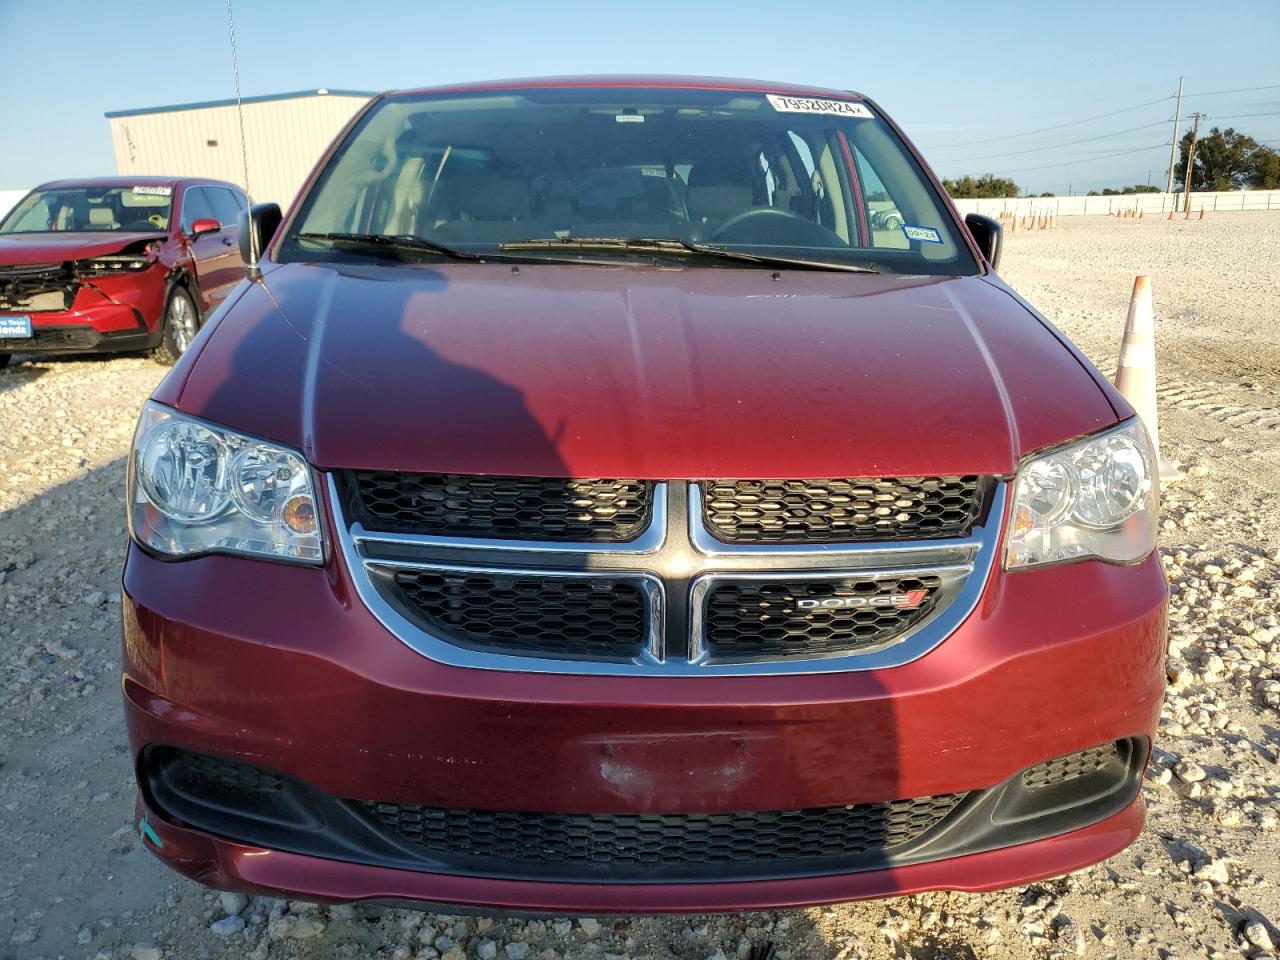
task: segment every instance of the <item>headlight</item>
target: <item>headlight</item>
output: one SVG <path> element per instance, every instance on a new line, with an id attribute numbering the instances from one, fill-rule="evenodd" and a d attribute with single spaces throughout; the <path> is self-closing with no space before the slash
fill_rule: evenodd
<path id="1" fill-rule="evenodd" d="M 1024 463 L 1018 472 L 1006 548 L 1006 569 L 1011 569 L 1090 558 L 1128 564 L 1144 558 L 1155 546 L 1158 491 L 1155 468 L 1156 455 L 1141 421 L 1135 418 L 1122 426 L 1039 455 Z"/>
<path id="2" fill-rule="evenodd" d="M 153 256 L 145 255 L 114 255 L 76 261 L 75 270 L 78 276 L 92 277 L 123 273 L 140 272 L 150 266 L 155 260 Z"/>
<path id="3" fill-rule="evenodd" d="M 291 450 L 191 418 L 158 404 L 148 402 L 142 411 L 130 463 L 128 496 L 130 529 L 137 542 L 159 553 L 182 557 L 217 552 L 264 556 L 307 563 L 323 563 L 323 545 L 311 473 L 302 456 Z"/>

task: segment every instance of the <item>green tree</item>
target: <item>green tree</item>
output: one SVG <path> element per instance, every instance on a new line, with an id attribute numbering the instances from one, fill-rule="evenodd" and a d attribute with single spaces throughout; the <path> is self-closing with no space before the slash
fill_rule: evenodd
<path id="1" fill-rule="evenodd" d="M 1159 187 L 1142 184 L 1135 184 L 1137 185 L 1119 188 L 1104 188 L 1100 194 L 1104 196 L 1109 196 L 1142 193 L 1157 193 L 1161 191 Z"/>
<path id="2" fill-rule="evenodd" d="M 1191 190 L 1225 191 L 1249 188 L 1258 189 L 1272 189 L 1280 186 L 1280 153 L 1231 128 L 1224 130 L 1214 127 L 1197 142 L 1191 181 Z M 1191 135 L 1189 131 L 1181 139 L 1179 157 L 1174 176 L 1185 189 L 1187 158 L 1190 149 Z"/>
<path id="3" fill-rule="evenodd" d="M 976 178 L 969 175 L 956 179 L 944 179 L 943 184 L 949 195 L 957 199 L 1018 197 L 1021 191 L 1017 184 L 1011 179 L 997 177 L 993 174 L 985 174 Z"/>

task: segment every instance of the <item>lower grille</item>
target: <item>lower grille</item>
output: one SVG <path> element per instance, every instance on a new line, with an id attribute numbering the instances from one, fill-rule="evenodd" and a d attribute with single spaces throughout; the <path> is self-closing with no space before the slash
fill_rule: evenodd
<path id="1" fill-rule="evenodd" d="M 442 875 L 610 884 L 629 883 L 735 882 L 858 872 L 939 860 L 1063 834 L 1117 813 L 1136 796 L 1149 744 L 1137 737 L 1100 748 L 1114 758 L 1099 771 L 1040 789 L 1026 789 L 1021 774 L 990 788 L 876 803 L 731 813 L 552 813 L 495 811 L 338 797 L 290 775 L 232 760 L 153 743 L 143 749 L 137 768 L 145 799 L 166 820 L 241 844 L 334 860 Z M 361 742 L 333 745 L 341 755 L 362 756 Z M 465 794 L 465 776 L 453 786 Z M 1040 766 L 1061 765 L 1063 757 Z"/>
<path id="2" fill-rule="evenodd" d="M 92 349 L 100 343 L 100 335 L 91 328 L 75 329 L 43 329 L 39 327 L 33 327 L 31 338 L 11 339 L 0 338 L 0 351 L 17 350 L 28 352 L 37 352 L 41 349 L 49 350 Z"/>
<path id="3" fill-rule="evenodd" d="M 588 659 L 624 659 L 636 656 L 647 642 L 651 617 L 646 593 L 638 581 L 621 577 L 561 577 L 480 572 L 399 570 L 389 578 L 392 594 L 423 628 L 461 645 L 503 649 L 517 654 L 561 656 Z"/>
<path id="4" fill-rule="evenodd" d="M 781 861 L 839 861 L 884 852 L 915 840 L 949 814 L 964 797 L 962 793 L 883 803 L 783 811 L 717 814 L 619 815 L 534 813 L 435 808 L 393 803 L 361 802 L 364 809 L 400 839 L 440 854 L 450 853 L 506 862 L 613 865 L 624 867 L 675 866 L 685 869 L 698 864 L 763 864 Z"/>
<path id="5" fill-rule="evenodd" d="M 934 574 L 881 578 L 805 579 L 799 574 L 795 579 L 760 581 L 712 581 L 705 600 L 703 642 L 714 659 L 779 659 L 859 652 L 893 641 L 928 616 L 937 603 L 942 579 Z"/>
<path id="6" fill-rule="evenodd" d="M 1036 789 L 1050 786 L 1081 778 L 1102 770 L 1115 761 L 1122 759 L 1120 746 L 1113 743 L 1090 748 L 1083 751 L 1058 757 L 1027 769 L 1023 774 L 1023 782 L 1029 788 Z"/>

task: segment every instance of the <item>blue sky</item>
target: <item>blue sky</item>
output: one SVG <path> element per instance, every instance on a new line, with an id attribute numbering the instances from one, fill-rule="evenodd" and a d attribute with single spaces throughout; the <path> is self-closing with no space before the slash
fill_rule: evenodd
<path id="1" fill-rule="evenodd" d="M 914 0 L 788 3 L 729 0 L 636 3 L 553 0 L 446 3 L 390 0 L 236 0 L 241 87 L 245 96 L 321 87 L 379 90 L 483 78 L 602 72 L 688 73 L 753 77 L 858 89 L 880 101 L 943 176 L 990 172 L 1007 175 L 1036 192 L 1090 189 L 1165 178 L 1173 100 L 1179 74 L 1186 76 L 1184 111 L 1207 110 L 1210 125 L 1233 126 L 1280 147 L 1280 2 L 1276 0 L 1026 3 L 1003 0 L 964 4 Z M 185 0 L 168 4 L 81 0 L 0 0 L 0 127 L 6 134 L 0 156 L 0 189 L 28 187 L 54 177 L 113 173 L 114 163 L 105 111 L 231 97 L 233 90 L 224 0 Z M 1272 89 L 1206 96 L 1211 92 L 1272 85 Z M 1086 124 L 1072 122 L 1123 110 Z"/>

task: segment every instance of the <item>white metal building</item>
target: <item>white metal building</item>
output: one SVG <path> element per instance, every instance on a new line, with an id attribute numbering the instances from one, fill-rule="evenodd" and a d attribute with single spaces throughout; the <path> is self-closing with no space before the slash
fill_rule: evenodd
<path id="1" fill-rule="evenodd" d="M 246 186 L 255 202 L 276 202 L 286 208 L 323 152 L 347 121 L 373 96 L 370 92 L 321 89 L 242 99 L 249 182 L 245 183 L 239 120 L 234 99 L 109 112 L 105 114 L 111 129 L 118 174 L 213 177 Z"/>

